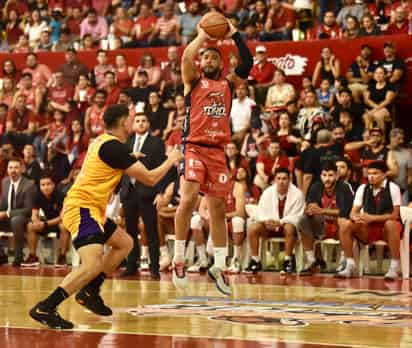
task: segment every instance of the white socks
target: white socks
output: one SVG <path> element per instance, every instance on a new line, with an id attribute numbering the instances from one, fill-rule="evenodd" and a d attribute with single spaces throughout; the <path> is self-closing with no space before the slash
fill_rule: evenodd
<path id="1" fill-rule="evenodd" d="M 202 263 L 207 262 L 206 247 L 206 246 L 207 245 L 204 244 L 196 246 L 196 249 L 199 259 Z"/>
<path id="2" fill-rule="evenodd" d="M 234 245 L 234 255 L 233 257 L 239 260 L 241 257 L 241 252 L 242 246 Z"/>
<path id="3" fill-rule="evenodd" d="M 142 246 L 142 250 L 141 248 L 142 252 L 141 257 L 143 259 L 148 259 L 149 257 L 149 250 L 148 246 Z"/>
<path id="4" fill-rule="evenodd" d="M 400 260 L 392 259 L 391 260 L 390 265 L 390 269 L 398 271 L 399 269 L 400 271 Z"/>
<path id="5" fill-rule="evenodd" d="M 176 263 L 180 263 L 185 262 L 185 249 L 186 241 L 184 240 L 175 240 L 175 249 L 173 262 Z"/>
<path id="6" fill-rule="evenodd" d="M 225 247 L 214 247 L 214 266 L 222 270 L 225 270 L 226 268 L 226 260 L 227 248 Z"/>
<path id="7" fill-rule="evenodd" d="M 312 250 L 307 250 L 309 251 L 305 251 L 306 260 L 308 264 L 313 264 L 315 261 L 314 251 Z"/>
<path id="8" fill-rule="evenodd" d="M 347 258 L 346 261 L 346 268 L 351 267 L 351 268 L 355 267 L 355 262 L 353 258 Z"/>

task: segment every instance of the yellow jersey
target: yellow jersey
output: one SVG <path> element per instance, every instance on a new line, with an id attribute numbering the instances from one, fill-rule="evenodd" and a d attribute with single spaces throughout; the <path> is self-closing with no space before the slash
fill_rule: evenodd
<path id="1" fill-rule="evenodd" d="M 109 165 L 102 160 L 100 152 L 103 145 L 111 141 L 115 140 L 118 146 L 122 146 L 120 153 L 116 155 L 125 158 L 125 151 L 128 156 L 125 144 L 120 144 L 118 137 L 105 133 L 96 138 L 89 146 L 83 165 L 80 172 L 73 185 L 69 191 L 64 202 L 64 211 L 75 208 L 86 208 L 92 210 L 97 216 L 94 217 L 102 224 L 105 220 L 105 214 L 107 205 L 110 198 L 120 181 L 125 167 L 121 168 L 115 168 Z M 129 156 L 129 165 L 133 164 Z"/>

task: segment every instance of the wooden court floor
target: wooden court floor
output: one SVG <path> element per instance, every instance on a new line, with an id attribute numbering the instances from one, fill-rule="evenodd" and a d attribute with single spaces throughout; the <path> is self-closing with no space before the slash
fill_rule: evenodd
<path id="1" fill-rule="evenodd" d="M 103 299 L 114 309 L 114 316 L 107 318 L 96 316 L 86 311 L 71 299 L 59 307 L 61 315 L 77 324 L 73 331 L 55 331 L 45 329 L 29 318 L 27 312 L 32 305 L 44 297 L 56 286 L 67 271 L 44 267 L 36 270 L 24 270 L 2 265 L 0 272 L 0 348 L 19 348 L 148 347 L 231 347 L 235 348 L 252 347 L 300 348 L 315 347 L 412 347 L 412 295 L 410 291 L 411 281 L 386 282 L 379 278 L 368 278 L 349 280 L 338 280 L 328 276 L 298 277 L 280 277 L 278 273 L 263 273 L 257 276 L 247 275 L 231 276 L 235 294 L 230 298 L 222 297 L 204 275 L 189 275 L 190 286 L 185 293 L 175 291 L 169 274 L 162 274 L 162 281 L 151 281 L 147 274 L 127 279 L 114 278 L 107 281 L 102 290 Z"/>

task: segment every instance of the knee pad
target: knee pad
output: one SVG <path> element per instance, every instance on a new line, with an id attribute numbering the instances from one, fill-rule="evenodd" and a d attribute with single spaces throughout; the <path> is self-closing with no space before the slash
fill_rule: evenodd
<path id="1" fill-rule="evenodd" d="M 245 220 L 241 217 L 236 216 L 231 219 L 232 225 L 233 233 L 240 233 L 244 232 L 245 228 Z"/>
<path id="2" fill-rule="evenodd" d="M 190 224 L 190 228 L 196 230 L 201 230 L 203 226 L 203 224 L 201 216 L 198 214 L 196 214 L 192 216 Z"/>

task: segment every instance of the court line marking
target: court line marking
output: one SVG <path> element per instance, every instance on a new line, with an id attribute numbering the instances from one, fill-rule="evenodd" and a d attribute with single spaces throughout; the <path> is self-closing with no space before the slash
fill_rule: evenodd
<path id="1" fill-rule="evenodd" d="M 136 332 L 134 333 L 123 331 L 119 331 L 92 329 L 86 329 L 87 331 L 81 329 L 63 330 L 54 330 L 46 328 L 42 328 L 18 326 L 11 325 L 9 326 L 4 326 L 0 324 L 0 329 L 6 329 L 10 328 L 15 329 L 24 329 L 40 331 L 42 330 L 46 330 L 62 332 L 98 333 L 117 335 L 115 334 L 142 336 L 152 336 L 171 337 L 203 339 L 230 340 L 241 341 L 256 342 L 264 344 L 265 343 L 280 343 L 306 344 L 315 345 L 329 347 L 340 347 L 363 348 L 367 347 L 372 348 L 372 346 L 366 345 L 343 344 L 311 342 L 304 341 L 298 340 L 286 340 L 278 337 L 275 341 L 265 340 L 243 338 L 241 339 L 231 336 L 228 336 L 223 338 L 219 338 L 207 336 L 195 335 L 191 336 L 179 334 L 166 334 L 140 333 Z"/>

